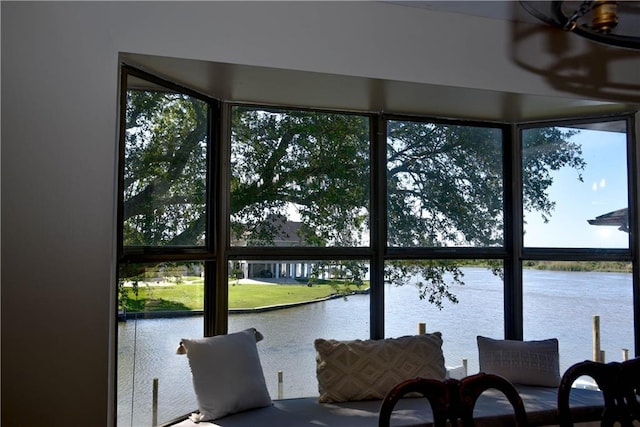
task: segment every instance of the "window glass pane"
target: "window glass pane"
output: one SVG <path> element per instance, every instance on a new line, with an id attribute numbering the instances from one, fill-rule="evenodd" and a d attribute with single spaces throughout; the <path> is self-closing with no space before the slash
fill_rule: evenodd
<path id="1" fill-rule="evenodd" d="M 164 91 L 142 90 L 129 90 L 127 94 L 126 115 L 126 128 L 124 154 L 124 173 L 123 240 L 125 246 L 201 246 L 205 245 L 206 205 L 206 187 L 208 106 L 205 102 L 186 95 Z"/>
<path id="2" fill-rule="evenodd" d="M 476 339 L 477 335 L 500 339 L 504 338 L 504 323 L 502 261 L 492 260 L 463 261 L 459 260 L 412 260 L 387 262 L 385 266 L 385 337 L 396 337 L 415 334 L 418 330 L 418 324 L 426 323 L 426 332 L 441 331 L 443 340 L 443 350 L 447 367 L 459 367 L 465 359 L 468 364 L 467 372 L 471 374 L 478 371 L 478 353 Z"/>
<path id="3" fill-rule="evenodd" d="M 584 360 L 593 359 L 593 316 L 599 316 L 600 334 L 600 348 L 605 351 L 605 362 L 622 360 L 623 349 L 628 349 L 632 358 L 634 344 L 632 282 L 631 263 L 617 262 L 585 262 L 527 261 L 523 272 L 524 336 L 525 340 L 538 340 L 556 337 L 559 341 L 561 373 L 573 364 Z"/>
<path id="4" fill-rule="evenodd" d="M 503 188 L 502 133 L 499 129 L 403 121 L 389 121 L 387 140 L 387 175 L 388 245 L 398 247 L 428 247 L 461 246 L 486 247 L 503 245 Z"/>
<path id="5" fill-rule="evenodd" d="M 265 337 L 257 344 L 270 396 L 274 398 L 282 397 L 287 398 L 318 395 L 314 341 L 317 338 L 348 340 L 369 338 L 369 294 L 368 263 L 364 261 L 260 261 L 267 271 L 281 272 L 272 277 L 242 278 L 242 272 L 247 270 L 245 262 L 234 262 L 229 270 L 238 273 L 229 279 L 229 332 L 235 332 L 255 326 Z M 278 372 L 282 372 L 282 395 L 278 391 Z"/>
<path id="6" fill-rule="evenodd" d="M 237 107 L 233 108 L 231 161 L 231 246 L 323 246 L 348 247 L 368 245 L 369 213 L 369 127 L 367 118 L 361 116 L 300 111 L 270 111 Z"/>
<path id="7" fill-rule="evenodd" d="M 530 247 L 611 248 L 629 248 L 627 205 L 628 201 L 626 142 L 624 122 L 604 123 L 601 128 L 617 130 L 598 130 L 586 128 L 551 127 L 528 129 L 523 132 L 523 188 L 524 210 L 524 245 Z"/>
<path id="8" fill-rule="evenodd" d="M 153 425 L 153 396 L 154 378 L 158 384 L 157 421 L 163 423 L 198 409 L 191 381 L 191 374 L 186 357 L 175 354 L 182 337 L 203 337 L 203 302 L 204 266 L 200 263 L 164 263 L 160 264 L 129 264 L 120 266 L 117 379 L 117 426 L 128 426 Z"/>

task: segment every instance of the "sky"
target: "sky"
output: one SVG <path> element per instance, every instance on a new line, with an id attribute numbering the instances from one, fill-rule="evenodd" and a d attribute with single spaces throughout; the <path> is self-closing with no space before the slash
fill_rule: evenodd
<path id="1" fill-rule="evenodd" d="M 588 224 L 587 220 L 628 206 L 627 189 L 626 134 L 613 132 L 586 130 L 582 130 L 571 139 L 581 144 L 586 165 L 583 175 L 583 182 L 578 181 L 578 175 L 575 170 L 567 168 L 562 169 L 553 174 L 554 182 L 549 192 L 551 200 L 557 202 L 549 223 L 545 224 L 538 213 L 525 213 L 525 228 L 524 245 L 530 247 L 613 248 L 629 248 L 629 235 L 614 226 L 595 226 Z"/>

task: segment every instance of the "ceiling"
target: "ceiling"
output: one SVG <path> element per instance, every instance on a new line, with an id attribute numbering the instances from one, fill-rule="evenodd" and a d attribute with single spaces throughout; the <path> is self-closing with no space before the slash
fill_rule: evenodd
<path id="1" fill-rule="evenodd" d="M 120 55 L 122 61 L 216 98 L 239 103 L 251 103 L 362 112 L 389 112 L 404 114 L 480 120 L 498 122 L 518 122 L 537 121 L 565 117 L 608 114 L 637 110 L 639 102 L 614 102 L 598 101 L 598 96 L 588 99 L 542 96 L 369 78 L 204 61 L 124 53 Z M 540 23 L 522 8 L 519 2 L 513 1 L 383 1 L 400 6 L 420 8 L 491 18 Z"/>
<path id="2" fill-rule="evenodd" d="M 384 1 L 387 3 L 410 7 L 426 9 L 443 12 L 456 13 L 487 18 L 513 21 L 518 22 L 539 23 L 539 21 L 524 10 L 518 1 L 463 1 Z"/>
<path id="3" fill-rule="evenodd" d="M 417 83 L 271 68 L 135 54 L 122 54 L 121 58 L 124 62 L 219 99 L 235 102 L 361 112 L 391 112 L 399 114 L 420 115 L 499 122 L 519 122 L 585 115 L 616 113 L 629 110 L 629 105 L 600 101 L 530 95 Z M 138 87 L 144 87 L 143 81 L 137 81 Z"/>

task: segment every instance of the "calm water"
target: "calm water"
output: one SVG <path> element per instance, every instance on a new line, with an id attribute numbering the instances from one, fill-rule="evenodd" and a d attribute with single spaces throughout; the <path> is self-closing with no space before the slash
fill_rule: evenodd
<path id="1" fill-rule="evenodd" d="M 621 360 L 623 347 L 633 352 L 632 280 L 630 274 L 528 271 L 524 272 L 524 329 L 525 339 L 541 339 L 556 337 L 560 340 L 561 372 L 575 362 L 592 358 L 592 319 L 594 315 L 600 316 L 601 342 L 607 361 Z M 186 356 L 175 355 L 175 350 L 181 338 L 202 336 L 203 318 L 199 316 L 190 318 L 137 320 L 119 324 L 118 389 L 118 426 L 150 426 L 152 418 L 152 378 L 159 378 L 158 407 L 158 421 L 163 422 L 197 409 Z M 369 335 L 369 295 L 354 295 L 345 300 L 337 299 L 290 309 L 254 314 L 230 315 L 228 331 L 233 332 L 255 326 L 266 338 L 257 344 L 272 399 L 278 396 L 277 373 L 282 370 L 284 377 L 284 397 L 317 396 L 313 340 L 317 338 L 350 339 L 367 339 Z M 503 338 L 503 283 L 485 269 L 465 269 L 465 286 L 456 288 L 459 304 L 446 304 L 441 311 L 419 298 L 414 286 L 386 287 L 385 333 L 388 338 L 416 333 L 418 322 L 426 322 L 428 331 L 442 331 L 444 341 L 443 349 L 447 366 L 459 365 L 463 359 L 467 359 L 470 374 L 478 371 L 476 335 Z M 135 371 L 133 390 L 130 382 Z"/>

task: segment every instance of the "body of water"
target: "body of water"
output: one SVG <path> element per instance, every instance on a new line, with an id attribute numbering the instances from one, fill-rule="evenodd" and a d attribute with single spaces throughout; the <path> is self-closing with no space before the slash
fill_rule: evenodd
<path id="1" fill-rule="evenodd" d="M 628 349 L 633 357 L 632 274 L 567 272 L 526 270 L 524 274 L 524 332 L 525 340 L 559 338 L 561 373 L 572 364 L 592 357 L 592 320 L 594 315 L 600 316 L 602 350 L 606 352 L 607 361 L 622 359 L 622 349 Z M 202 316 L 184 318 L 131 320 L 118 325 L 118 426 L 150 426 L 152 418 L 152 378 L 158 378 L 158 421 L 164 422 L 197 409 L 187 357 L 174 354 L 180 338 L 202 337 L 203 325 Z M 257 328 L 266 338 L 257 345 L 271 397 L 278 398 L 277 372 L 282 371 L 284 397 L 317 396 L 314 342 L 317 337 L 344 340 L 369 339 L 369 295 L 354 295 L 345 299 L 336 299 L 293 308 L 268 312 L 229 315 L 229 331 L 234 332 L 251 327 Z M 461 365 L 463 358 L 468 361 L 468 374 L 478 371 L 476 335 L 503 339 L 503 283 L 486 269 L 465 268 L 464 286 L 454 288 L 459 304 L 446 304 L 441 311 L 418 297 L 416 287 L 409 285 L 398 287 L 387 285 L 385 289 L 385 335 L 389 337 L 416 334 L 418 322 L 426 322 L 428 331 L 441 331 L 443 336 L 443 349 L 447 366 Z"/>

